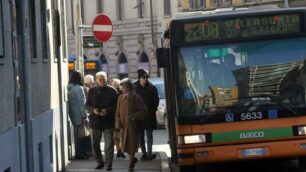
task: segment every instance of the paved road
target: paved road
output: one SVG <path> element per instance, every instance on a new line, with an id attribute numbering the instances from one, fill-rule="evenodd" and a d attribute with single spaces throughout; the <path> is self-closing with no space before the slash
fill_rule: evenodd
<path id="1" fill-rule="evenodd" d="M 234 163 L 230 163 L 210 164 L 212 165 L 198 167 L 195 172 L 201 172 L 205 170 L 205 172 L 275 172 L 306 172 L 306 169 L 300 169 L 296 160 L 290 160 L 292 161 L 286 160 L 267 160 L 263 161 L 245 162 Z"/>

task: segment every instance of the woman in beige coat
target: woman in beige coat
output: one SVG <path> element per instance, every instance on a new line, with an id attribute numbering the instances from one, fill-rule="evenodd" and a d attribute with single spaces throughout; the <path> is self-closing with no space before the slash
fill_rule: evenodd
<path id="1" fill-rule="evenodd" d="M 121 129 L 120 140 L 121 141 L 120 146 L 123 152 L 129 153 L 129 171 L 133 171 L 135 165 L 138 160 L 135 157 L 135 153 L 138 152 L 139 142 L 139 132 L 137 128 L 137 122 L 144 120 L 146 113 L 147 109 L 141 97 L 133 91 L 133 84 L 131 80 L 125 77 L 120 83 L 121 88 L 123 94 L 119 98 L 117 103 L 116 120 L 116 128 Z"/>

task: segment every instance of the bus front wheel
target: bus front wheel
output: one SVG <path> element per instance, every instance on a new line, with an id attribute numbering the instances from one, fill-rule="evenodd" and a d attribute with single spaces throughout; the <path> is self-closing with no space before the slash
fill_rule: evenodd
<path id="1" fill-rule="evenodd" d="M 306 157 L 300 157 L 299 160 L 299 166 L 304 169 L 306 169 Z"/>

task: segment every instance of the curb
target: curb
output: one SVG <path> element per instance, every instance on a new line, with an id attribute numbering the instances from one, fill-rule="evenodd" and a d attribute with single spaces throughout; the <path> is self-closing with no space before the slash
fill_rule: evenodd
<path id="1" fill-rule="evenodd" d="M 165 152 L 158 152 L 160 156 L 161 162 L 161 172 L 171 172 L 171 169 L 169 163 L 169 158 Z"/>

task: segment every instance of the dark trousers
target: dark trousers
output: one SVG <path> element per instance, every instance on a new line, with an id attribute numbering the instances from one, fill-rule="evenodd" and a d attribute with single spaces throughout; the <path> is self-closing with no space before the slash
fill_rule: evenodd
<path id="1" fill-rule="evenodd" d="M 148 155 L 148 156 L 152 155 L 152 151 L 153 139 L 153 130 L 141 130 L 140 133 L 140 140 L 139 138 L 141 150 L 144 155 Z M 145 135 L 146 133 L 147 149 L 146 148 L 145 139 Z"/>
<path id="2" fill-rule="evenodd" d="M 104 135 L 104 146 L 105 160 L 105 164 L 107 167 L 111 167 L 112 165 L 113 158 L 114 154 L 114 150 L 113 133 L 113 129 L 108 129 L 104 130 L 92 130 L 92 134 L 91 135 L 92 141 L 93 153 L 97 162 L 100 164 L 104 163 L 100 145 L 102 136 L 103 133 Z"/>

